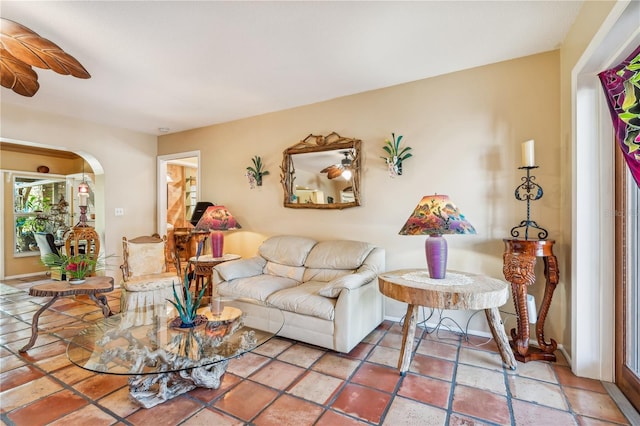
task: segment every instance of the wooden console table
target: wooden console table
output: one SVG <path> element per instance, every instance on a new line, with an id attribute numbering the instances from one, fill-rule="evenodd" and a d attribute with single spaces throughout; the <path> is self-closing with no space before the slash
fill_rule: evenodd
<path id="1" fill-rule="evenodd" d="M 498 347 L 504 364 L 509 368 L 515 370 L 517 365 L 513 354 L 509 346 L 508 339 L 498 311 L 498 307 L 504 305 L 508 298 L 508 285 L 503 281 L 481 275 L 452 271 L 448 271 L 445 279 L 430 279 L 426 269 L 408 269 L 382 273 L 378 276 L 380 292 L 384 295 L 408 304 L 403 329 L 403 338 L 398 367 L 401 375 L 405 374 L 411 362 L 416 328 L 418 307 L 423 306 L 442 309 L 457 309 L 484 310 L 492 334 Z"/>
<path id="2" fill-rule="evenodd" d="M 105 318 L 112 314 L 108 304 L 106 296 L 101 294 L 96 297 L 96 294 L 109 292 L 113 290 L 114 286 L 114 280 L 110 277 L 105 276 L 101 277 L 91 277 L 87 278 L 86 282 L 81 284 L 70 284 L 66 281 L 50 281 L 40 284 L 32 286 L 29 290 L 30 296 L 43 297 L 52 297 L 50 301 L 40 308 L 34 315 L 32 321 L 32 334 L 29 342 L 18 351 L 23 353 L 29 350 L 35 343 L 38 336 L 38 323 L 40 315 L 54 303 L 58 298 L 66 296 L 87 295 L 100 307 Z"/>
<path id="3" fill-rule="evenodd" d="M 512 345 L 516 359 L 522 362 L 533 360 L 557 361 L 554 353 L 557 348 L 557 342 L 552 338 L 549 344 L 545 342 L 544 333 L 544 325 L 555 289 L 559 280 L 559 274 L 556 257 L 553 253 L 554 240 L 532 240 L 504 239 L 505 246 L 503 272 L 505 277 L 511 284 L 513 301 L 514 301 L 517 319 L 517 329 L 511 329 Z M 536 283 L 535 266 L 537 257 L 542 257 L 544 262 L 544 273 L 546 280 L 544 296 L 537 319 L 536 328 L 536 335 L 539 348 L 529 348 L 530 329 L 527 302 L 528 286 Z"/>

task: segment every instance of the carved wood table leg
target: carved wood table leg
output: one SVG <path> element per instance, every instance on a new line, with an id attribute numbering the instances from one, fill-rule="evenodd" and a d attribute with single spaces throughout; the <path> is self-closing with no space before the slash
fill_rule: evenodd
<path id="1" fill-rule="evenodd" d="M 550 339 L 550 343 L 548 345 L 545 341 L 544 334 L 544 324 L 548 313 L 552 298 L 554 292 L 558 282 L 559 276 L 556 257 L 552 255 L 553 256 L 544 257 L 544 265 L 545 263 L 544 273 L 546 278 L 545 291 L 544 296 L 536 326 L 536 333 L 538 344 L 543 354 L 539 354 L 543 359 L 555 361 L 556 359 L 555 355 L 553 354 L 557 348 L 557 343 L 554 339 Z"/>
<path id="2" fill-rule="evenodd" d="M 534 360 L 557 361 L 554 353 L 557 348 L 557 342 L 551 338 L 551 343 L 547 344 L 544 339 L 544 325 L 554 291 L 559 277 L 556 258 L 552 253 L 553 240 L 505 240 L 505 247 L 503 271 L 506 280 L 511 283 L 512 293 L 517 319 L 517 330 L 512 328 L 511 333 L 512 340 L 511 345 L 514 349 L 516 359 L 523 362 Z M 546 279 L 544 297 L 536 323 L 536 335 L 539 348 L 529 348 L 530 330 L 527 302 L 528 286 L 535 284 L 535 269 L 536 257 L 542 257 L 544 262 L 544 272 Z"/>
<path id="3" fill-rule="evenodd" d="M 37 339 L 38 335 L 38 323 L 40 315 L 54 303 L 60 296 L 54 296 L 50 301 L 39 309 L 34 315 L 32 322 L 32 334 L 30 339 L 28 343 L 24 347 L 19 350 L 20 353 L 23 353 L 29 350 L 35 343 Z"/>
<path id="4" fill-rule="evenodd" d="M 408 370 L 411 362 L 417 322 L 417 305 L 408 304 L 403 329 L 403 337 L 401 351 L 398 366 L 401 375 L 404 376 Z"/>
<path id="5" fill-rule="evenodd" d="M 89 296 L 94 302 L 97 306 L 101 308 L 104 317 L 106 318 L 109 316 L 113 315 L 108 304 L 107 298 L 105 295 L 101 295 L 97 296 L 94 294 L 90 294 Z"/>
<path id="6" fill-rule="evenodd" d="M 491 332 L 500 352 L 504 364 L 512 370 L 515 370 L 517 366 L 516 360 L 513 353 L 510 348 L 508 339 L 499 312 L 498 308 L 485 309 L 485 313 Z"/>

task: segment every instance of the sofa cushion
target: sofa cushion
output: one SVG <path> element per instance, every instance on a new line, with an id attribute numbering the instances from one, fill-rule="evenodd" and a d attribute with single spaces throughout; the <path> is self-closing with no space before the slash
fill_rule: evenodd
<path id="1" fill-rule="evenodd" d="M 266 261 L 261 257 L 256 256 L 246 259 L 242 259 L 220 263 L 214 268 L 222 280 L 229 281 L 243 277 L 248 277 L 262 274 Z"/>
<path id="2" fill-rule="evenodd" d="M 368 243 L 356 241 L 340 240 L 335 241 L 325 241 L 317 243 L 311 250 L 303 264 L 308 268 L 335 269 L 356 269 L 361 266 L 365 259 L 374 248 L 374 246 Z"/>
<path id="3" fill-rule="evenodd" d="M 298 281 L 289 278 L 270 275 L 258 275 L 252 277 L 242 278 L 230 281 L 223 282 L 216 285 L 216 290 L 219 295 L 226 296 L 250 298 L 265 302 L 272 293 L 299 285 Z"/>
<path id="4" fill-rule="evenodd" d="M 326 297 L 337 298 L 343 289 L 352 289 L 360 287 L 374 280 L 378 276 L 371 271 L 364 271 L 356 274 L 346 274 L 327 283 L 321 288 L 319 290 L 319 294 Z"/>
<path id="5" fill-rule="evenodd" d="M 279 264 L 291 266 L 303 266 L 309 252 L 317 243 L 315 240 L 309 238 L 296 236 L 275 236 L 268 239 L 261 244 L 258 251 L 261 256 L 268 260 Z"/>
<path id="6" fill-rule="evenodd" d="M 302 280 L 303 282 L 312 281 L 317 281 L 328 282 L 334 280 L 343 276 L 354 272 L 354 270 L 336 269 L 324 269 L 308 268 L 304 271 L 304 275 Z"/>
<path id="7" fill-rule="evenodd" d="M 280 291 L 274 293 L 267 298 L 267 302 L 276 307 L 283 310 L 300 314 L 312 316 L 332 321 L 334 318 L 336 299 L 319 296 L 318 291 L 327 283 L 311 281 L 312 282 L 306 282 L 300 285 Z"/>
<path id="8" fill-rule="evenodd" d="M 280 264 L 275 262 L 267 261 L 263 270 L 263 274 L 271 275 L 293 279 L 299 283 L 303 281 L 304 271 L 305 273 L 305 268 Z"/>

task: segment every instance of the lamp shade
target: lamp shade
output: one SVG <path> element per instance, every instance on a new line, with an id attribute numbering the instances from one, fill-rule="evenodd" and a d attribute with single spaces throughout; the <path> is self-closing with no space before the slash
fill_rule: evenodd
<path id="1" fill-rule="evenodd" d="M 195 228 L 198 231 L 210 231 L 211 247 L 211 253 L 213 258 L 221 258 L 223 255 L 224 237 L 221 231 L 240 229 L 241 225 L 236 220 L 226 207 L 221 205 L 207 206 L 207 208 L 198 222 Z"/>
<path id="2" fill-rule="evenodd" d="M 219 231 L 239 229 L 241 228 L 241 226 L 225 206 L 220 205 L 208 206 L 200 219 L 195 226 L 195 230 L 200 231 L 211 231 L 215 230 Z"/>
<path id="3" fill-rule="evenodd" d="M 83 194 L 87 194 L 88 195 L 90 190 L 89 185 L 83 180 L 78 186 L 78 193 L 79 195 Z"/>
<path id="4" fill-rule="evenodd" d="M 400 231 L 399 235 L 430 235 L 425 242 L 425 252 L 430 278 L 445 279 L 447 259 L 447 243 L 442 234 L 476 234 L 476 230 L 468 221 L 447 195 L 429 195 L 422 198 Z"/>
<path id="5" fill-rule="evenodd" d="M 467 221 L 465 217 L 447 195 L 429 195 L 423 197 L 414 210 L 400 231 L 399 235 L 432 235 L 455 234 L 476 234 L 475 228 Z"/>

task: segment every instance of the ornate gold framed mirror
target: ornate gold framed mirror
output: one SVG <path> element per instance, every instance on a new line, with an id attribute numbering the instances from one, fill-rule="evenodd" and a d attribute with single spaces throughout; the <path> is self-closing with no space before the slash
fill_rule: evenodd
<path id="1" fill-rule="evenodd" d="M 333 132 L 326 136 L 310 134 L 298 143 L 286 149 L 283 154 L 281 181 L 284 191 L 284 206 L 291 208 L 332 209 L 343 209 L 360 205 L 360 152 L 361 140 L 342 137 L 337 133 Z"/>

